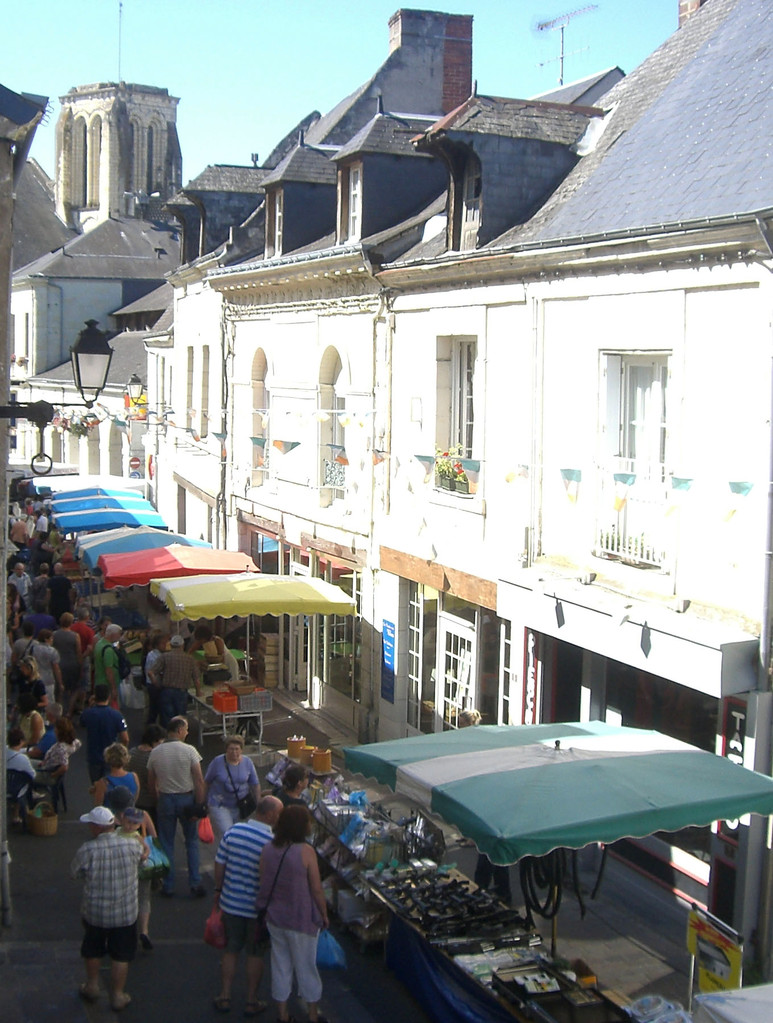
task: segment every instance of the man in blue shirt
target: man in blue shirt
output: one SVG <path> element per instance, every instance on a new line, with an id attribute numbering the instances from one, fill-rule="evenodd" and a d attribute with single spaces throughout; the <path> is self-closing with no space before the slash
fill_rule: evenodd
<path id="1" fill-rule="evenodd" d="M 272 830 L 283 808 L 281 801 L 272 795 L 259 799 L 257 808 L 251 817 L 235 824 L 225 833 L 216 853 L 214 872 L 215 885 L 214 892 L 215 905 L 221 909 L 226 938 L 226 943 L 221 962 L 221 990 L 213 1004 L 218 1012 L 229 1012 L 231 1005 L 231 988 L 239 951 L 246 949 L 247 998 L 244 1013 L 245 1017 L 253 1017 L 266 1008 L 266 1003 L 258 1001 L 257 993 L 263 972 L 262 949 L 258 948 L 255 939 L 257 915 L 256 902 L 259 886 L 259 860 L 264 847 L 273 837 Z"/>
<path id="2" fill-rule="evenodd" d="M 80 719 L 81 725 L 86 728 L 87 738 L 87 757 L 89 776 L 93 784 L 105 774 L 105 765 L 103 754 L 105 748 L 115 742 L 120 742 L 128 747 L 129 741 L 127 725 L 121 713 L 109 706 L 110 692 L 109 686 L 101 683 L 94 687 L 94 704 L 82 713 Z"/>

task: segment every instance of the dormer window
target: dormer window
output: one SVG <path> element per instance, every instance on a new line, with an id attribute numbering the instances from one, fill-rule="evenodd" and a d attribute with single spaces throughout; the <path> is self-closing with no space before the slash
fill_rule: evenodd
<path id="1" fill-rule="evenodd" d="M 362 164 L 354 164 L 347 167 L 342 168 L 340 183 L 341 209 L 340 214 L 340 238 L 342 242 L 360 240 L 362 228 Z"/>
<path id="2" fill-rule="evenodd" d="M 480 223 L 482 178 L 480 161 L 476 155 L 471 152 L 466 163 L 463 182 L 463 204 L 460 246 L 461 251 L 472 250 L 476 248 Z"/>
<path id="3" fill-rule="evenodd" d="M 283 193 L 281 189 L 269 191 L 266 200 L 267 207 L 266 212 L 266 238 L 265 253 L 266 257 L 273 256 L 278 256 L 282 254 L 283 233 Z"/>

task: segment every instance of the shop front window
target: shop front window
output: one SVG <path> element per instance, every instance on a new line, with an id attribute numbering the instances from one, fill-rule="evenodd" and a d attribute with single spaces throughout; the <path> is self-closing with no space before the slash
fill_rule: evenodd
<path id="1" fill-rule="evenodd" d="M 358 611 L 356 615 L 332 615 L 322 620 L 323 638 L 321 650 L 327 649 L 327 662 L 324 676 L 327 683 L 343 695 L 359 703 L 361 699 L 361 673 L 359 669 L 361 646 L 362 623 L 359 611 L 361 604 L 361 575 L 353 570 L 341 570 L 327 564 L 325 574 L 328 580 L 338 586 L 349 596 L 354 598 Z"/>
<path id="2" fill-rule="evenodd" d="M 408 585 L 408 690 L 407 723 L 410 729 L 423 733 L 432 733 L 435 729 L 435 666 L 436 660 L 438 592 L 432 588 L 410 581 Z"/>

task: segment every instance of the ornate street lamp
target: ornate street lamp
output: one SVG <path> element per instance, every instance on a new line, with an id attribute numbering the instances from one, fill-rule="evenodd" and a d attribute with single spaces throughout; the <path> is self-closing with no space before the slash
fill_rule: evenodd
<path id="1" fill-rule="evenodd" d="M 106 333 L 98 329 L 96 320 L 90 319 L 86 321 L 86 328 L 80 332 L 75 343 L 70 349 L 74 381 L 87 407 L 91 409 L 106 384 L 113 350 L 107 342 Z"/>
<path id="2" fill-rule="evenodd" d="M 108 344 L 105 333 L 97 329 L 97 320 L 89 319 L 86 323 L 86 329 L 80 332 L 75 344 L 70 348 L 74 380 L 87 408 L 92 408 L 106 383 L 113 350 Z M 54 419 L 55 409 L 50 402 L 40 400 L 35 402 L 0 405 L 0 419 L 25 419 L 37 425 L 40 437 L 40 451 L 32 458 L 31 469 L 37 475 L 44 475 L 51 471 L 53 463 L 51 457 L 43 452 L 43 430 Z"/>
<path id="3" fill-rule="evenodd" d="M 141 378 L 135 373 L 133 373 L 127 383 L 127 392 L 132 405 L 137 404 L 143 393 L 144 388 Z"/>

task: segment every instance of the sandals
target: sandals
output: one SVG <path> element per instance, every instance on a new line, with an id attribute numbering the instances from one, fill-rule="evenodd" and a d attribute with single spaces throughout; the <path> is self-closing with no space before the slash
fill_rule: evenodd
<path id="1" fill-rule="evenodd" d="M 231 1001 L 230 997 L 217 996 L 213 1001 L 213 1006 L 215 1010 L 221 1013 L 228 1013 L 231 1009 Z"/>
<path id="2" fill-rule="evenodd" d="M 81 998 L 86 1001 L 92 1003 L 97 1001 L 100 993 L 98 989 L 94 989 L 89 986 L 87 982 L 84 982 L 79 985 L 78 992 Z"/>
<path id="3" fill-rule="evenodd" d="M 243 1015 L 247 1018 L 254 1018 L 260 1013 L 266 1010 L 268 1006 L 268 1003 L 263 1001 L 254 1001 L 252 1002 L 247 1002 L 244 1009 Z"/>
<path id="4" fill-rule="evenodd" d="M 111 1009 L 116 1012 L 120 1012 L 128 1006 L 132 1000 L 130 995 L 124 992 L 119 997 L 114 997 L 111 1001 Z"/>

